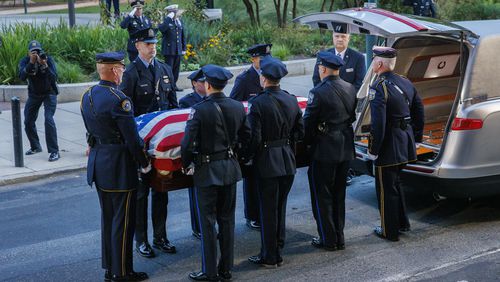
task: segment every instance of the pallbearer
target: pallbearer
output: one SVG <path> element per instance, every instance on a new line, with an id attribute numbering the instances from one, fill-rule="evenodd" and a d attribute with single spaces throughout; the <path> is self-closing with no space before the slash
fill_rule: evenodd
<path id="1" fill-rule="evenodd" d="M 231 279 L 231 270 L 233 266 L 233 258 L 236 193 L 236 182 L 241 179 L 241 172 L 237 157 L 245 153 L 239 148 L 244 148 L 250 137 L 250 129 L 248 125 L 243 104 L 226 97 L 222 91 L 232 75 L 229 71 L 219 66 L 207 65 L 201 68 L 205 79 L 206 98 L 201 102 L 193 106 L 186 125 L 185 134 L 181 144 L 182 161 L 185 173 L 193 175 L 196 205 L 198 210 L 201 234 L 202 270 L 188 274 L 190 278 L 197 281 L 216 281 L 220 278 L 225 279 Z M 220 259 L 217 261 L 217 240 L 220 247 Z M 214 229 L 217 221 L 218 230 Z"/>
<path id="2" fill-rule="evenodd" d="M 132 245 L 135 226 L 135 218 L 136 196 L 138 184 L 137 170 L 140 166 L 142 174 L 151 170 L 151 166 L 145 154 L 143 140 L 138 136 L 131 100 L 117 88 L 121 81 L 124 70 L 124 54 L 115 52 L 96 54 L 97 71 L 101 79 L 98 84 L 88 89 L 81 98 L 81 112 L 87 132 L 87 139 L 90 148 L 87 169 L 87 180 L 89 185 L 95 184 L 99 199 L 102 213 L 101 227 L 102 241 L 102 268 L 106 270 L 104 281 L 141 281 L 147 279 L 148 275 L 143 272 L 134 272 Z"/>
<path id="3" fill-rule="evenodd" d="M 267 267 L 274 267 L 283 263 L 281 251 L 285 244 L 285 224 L 287 197 L 292 186 L 296 169 L 295 156 L 292 147 L 295 141 L 302 138 L 304 133 L 302 113 L 298 105 L 297 98 L 280 88 L 280 80 L 288 73 L 285 65 L 277 59 L 267 56 L 261 63 L 260 83 L 265 90 L 249 101 L 249 118 L 252 130 L 251 152 L 253 153 L 253 161 L 258 179 L 258 194 L 260 211 L 261 233 L 261 249 L 260 254 L 249 258 L 250 262 Z"/>
<path id="4" fill-rule="evenodd" d="M 344 64 L 344 60 L 330 52 L 318 52 L 318 71 L 321 82 L 310 91 L 308 102 L 304 116 L 305 132 L 305 142 L 311 146 L 311 164 L 309 168 L 312 208 L 315 215 L 319 236 L 311 241 L 313 246 L 330 250 L 344 249 L 345 245 L 344 235 L 346 178 L 349 167 L 349 161 L 354 159 L 354 137 L 352 124 L 355 119 L 356 97 L 356 88 L 339 77 L 339 70 Z"/>
<path id="5" fill-rule="evenodd" d="M 404 195 L 399 183 L 399 175 L 406 163 L 416 161 L 417 157 L 415 142 L 421 142 L 423 134 L 424 118 L 423 104 L 413 84 L 406 78 L 394 73 L 397 53 L 395 49 L 388 47 L 373 47 L 374 59 L 372 65 L 372 71 L 378 75 L 378 79 L 370 86 L 369 95 L 371 115 L 371 126 L 368 155 L 374 162 L 376 187 L 381 219 L 381 226 L 374 229 L 376 236 L 393 241 L 398 241 L 400 232 L 410 231 L 410 225 L 406 210 Z"/>

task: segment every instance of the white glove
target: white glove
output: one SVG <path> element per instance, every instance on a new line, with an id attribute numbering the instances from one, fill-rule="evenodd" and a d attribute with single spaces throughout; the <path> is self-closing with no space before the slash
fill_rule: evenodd
<path id="1" fill-rule="evenodd" d="M 375 161 L 378 157 L 378 155 L 373 155 L 368 152 L 367 151 L 368 156 L 368 160 L 369 158 L 370 160 Z"/>
<path id="2" fill-rule="evenodd" d="M 422 144 L 417 142 L 415 145 L 416 145 L 416 149 L 419 149 L 420 148 Z"/>
<path id="3" fill-rule="evenodd" d="M 137 10 L 137 9 L 135 6 L 133 9 L 129 14 L 130 17 L 133 17 L 135 14 Z"/>
<path id="4" fill-rule="evenodd" d="M 167 18 L 168 17 L 172 19 L 174 18 L 175 14 L 174 12 L 171 12 L 167 14 Z"/>
<path id="5" fill-rule="evenodd" d="M 150 162 L 147 167 L 141 168 L 140 167 L 140 172 L 144 174 L 146 174 L 151 171 L 152 167 Z"/>
<path id="6" fill-rule="evenodd" d="M 186 53 L 186 51 L 182 51 L 182 55 L 185 55 Z"/>
<path id="7" fill-rule="evenodd" d="M 191 163 L 187 168 L 183 168 L 182 171 L 185 175 L 193 175 L 195 170 L 195 168 L 194 163 Z"/>

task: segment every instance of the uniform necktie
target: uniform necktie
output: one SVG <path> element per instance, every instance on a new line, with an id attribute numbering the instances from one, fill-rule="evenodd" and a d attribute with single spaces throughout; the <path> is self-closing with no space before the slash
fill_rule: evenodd
<path id="1" fill-rule="evenodd" d="M 152 75 L 152 76 L 154 80 L 155 74 L 154 68 L 153 64 L 149 64 L 148 68 L 150 71 Z"/>

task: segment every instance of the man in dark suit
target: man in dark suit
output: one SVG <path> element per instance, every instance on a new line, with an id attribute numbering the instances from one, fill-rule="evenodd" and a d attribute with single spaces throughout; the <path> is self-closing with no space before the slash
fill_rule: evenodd
<path id="1" fill-rule="evenodd" d="M 193 92 L 185 96 L 179 100 L 179 108 L 187 108 L 191 107 L 200 102 L 204 99 L 206 95 L 205 86 L 205 78 L 201 69 L 200 69 L 187 76 L 191 81 L 193 89 Z M 201 240 L 201 235 L 199 225 L 198 214 L 196 206 L 195 194 L 194 187 L 188 188 L 189 196 L 189 200 L 191 219 L 192 235 L 197 238 Z"/>
<path id="2" fill-rule="evenodd" d="M 120 24 L 122 29 L 127 29 L 129 34 L 129 39 L 127 45 L 127 51 L 129 58 L 130 62 L 134 61 L 137 57 L 138 53 L 133 36 L 133 34 L 141 30 L 152 27 L 152 23 L 150 19 L 143 14 L 143 7 L 145 2 L 142 0 L 135 0 L 130 3 L 132 10 L 123 20 Z"/>
<path id="3" fill-rule="evenodd" d="M 182 91 L 182 89 L 177 88 L 176 84 L 179 76 L 181 59 L 182 55 L 186 53 L 186 42 L 183 24 L 178 14 L 178 5 L 170 5 L 165 8 L 167 11 L 167 15 L 164 19 L 163 23 L 158 26 L 158 27 L 162 34 L 162 45 L 161 52 L 164 57 L 165 62 L 172 68 L 174 79 L 175 91 Z"/>
<path id="4" fill-rule="evenodd" d="M 331 251 L 345 249 L 345 244 L 344 236 L 346 181 L 350 161 L 354 159 L 354 136 L 352 123 L 355 119 L 356 95 L 354 86 L 342 80 L 339 76 L 339 70 L 345 62 L 339 57 L 329 52 L 323 51 L 318 53 L 319 74 L 322 82 L 311 90 L 304 116 L 305 133 L 305 143 L 311 146 L 311 162 L 310 166 L 312 206 L 318 228 L 319 238 L 313 238 L 311 245 Z"/>
<path id="5" fill-rule="evenodd" d="M 173 76 L 170 67 L 156 59 L 156 32 L 151 28 L 147 28 L 139 31 L 134 34 L 135 45 L 139 53 L 137 59 L 128 65 L 123 78 L 120 88 L 132 101 L 135 109 L 134 114 L 138 116 L 143 114 L 160 110 L 166 110 L 178 107 L 176 94 L 173 88 Z M 138 189 L 137 200 L 137 215 L 135 239 L 136 239 L 136 249 L 141 256 L 150 258 L 155 256 L 154 252 L 148 242 L 147 227 L 147 219 L 148 197 L 150 189 L 149 181 L 152 173 L 141 175 L 141 184 Z M 167 192 L 160 192 L 152 190 L 152 205 L 151 209 L 153 226 L 153 246 L 163 252 L 170 253 L 175 253 L 176 249 L 167 238 L 166 228 L 168 197 Z"/>
<path id="6" fill-rule="evenodd" d="M 226 97 L 222 91 L 232 74 L 224 68 L 213 65 L 206 65 L 201 69 L 206 79 L 205 86 L 207 98 L 192 107 L 191 113 L 187 122 L 184 137 L 181 143 L 182 161 L 185 173 L 193 175 L 196 203 L 199 214 L 201 235 L 202 265 L 202 271 L 189 274 L 190 279 L 198 281 L 217 281 L 221 278 L 225 280 L 231 279 L 231 270 L 233 266 L 234 254 L 234 236 L 236 193 L 236 184 L 241 178 L 241 170 L 236 156 L 243 154 L 244 150 L 237 152 L 238 148 L 245 148 L 251 134 L 243 104 Z M 217 264 L 217 240 L 219 241 L 220 251 L 220 259 Z M 218 233 L 215 229 L 216 221 L 218 226 Z"/>
<path id="7" fill-rule="evenodd" d="M 406 163 L 413 162 L 417 159 L 415 142 L 422 142 L 424 122 L 424 110 L 422 102 L 414 86 L 408 79 L 393 72 L 396 62 L 397 51 L 393 48 L 376 46 L 373 50 L 374 58 L 372 65 L 372 71 L 379 76 L 376 81 L 370 86 L 369 95 L 371 115 L 371 127 L 369 141 L 368 157 L 374 161 L 376 188 L 381 220 L 381 226 L 374 229 L 376 236 L 392 241 L 398 241 L 400 232 L 410 231 L 410 223 L 406 211 L 404 195 L 399 183 L 399 175 Z"/>
<path id="8" fill-rule="evenodd" d="M 132 103 L 117 87 L 122 78 L 124 67 L 124 54 L 115 52 L 96 54 L 97 70 L 101 79 L 98 84 L 88 89 L 81 98 L 81 112 L 88 135 L 87 140 L 90 148 L 87 169 L 87 181 L 89 185 L 95 183 L 100 203 L 102 214 L 101 226 L 102 240 L 102 267 L 105 271 L 104 281 L 140 281 L 148 279 L 148 275 L 143 272 L 133 272 L 133 237 L 135 226 L 136 191 L 138 185 L 137 170 L 141 166 L 141 172 L 146 173 L 151 169 L 151 165 L 143 149 L 143 142 L 137 132 Z"/>
<path id="9" fill-rule="evenodd" d="M 250 145 L 250 150 L 258 179 L 258 194 L 261 224 L 261 249 L 260 254 L 250 257 L 249 261 L 261 266 L 273 268 L 283 263 L 281 251 L 285 244 L 285 224 L 287 197 L 292 186 L 296 170 L 295 155 L 292 147 L 295 141 L 302 139 L 304 132 L 302 114 L 296 98 L 280 88 L 279 82 L 288 72 L 285 65 L 277 59 L 269 56 L 262 60 L 260 81 L 265 90 L 249 101 L 248 114 L 252 132 L 252 137 Z"/>
<path id="10" fill-rule="evenodd" d="M 436 16 L 436 9 L 435 4 L 433 0 L 405 0 L 403 5 L 412 6 L 413 8 L 413 14 L 419 16 L 430 17 L 435 18 Z"/>
<path id="11" fill-rule="evenodd" d="M 350 36 L 347 32 L 346 26 L 341 26 L 332 34 L 333 40 L 334 48 L 325 50 L 343 58 L 344 66 L 340 68 L 340 78 L 349 83 L 354 85 L 357 92 L 362 84 L 366 71 L 365 57 L 362 54 L 348 47 Z M 321 81 L 318 71 L 318 65 L 316 64 L 313 75 L 313 82 L 314 86 L 318 85 Z"/>
<path id="12" fill-rule="evenodd" d="M 272 44 L 258 44 L 248 48 L 247 52 L 251 57 L 252 64 L 251 67 L 239 75 L 235 80 L 234 86 L 229 97 L 239 101 L 246 101 L 255 96 L 263 90 L 259 80 L 260 63 L 261 59 L 270 55 Z M 256 177 L 254 174 L 254 168 L 251 166 L 246 166 L 246 175 L 243 180 L 244 210 L 247 226 L 252 229 L 258 230 L 260 227 L 259 211 L 258 207 L 257 186 Z"/>

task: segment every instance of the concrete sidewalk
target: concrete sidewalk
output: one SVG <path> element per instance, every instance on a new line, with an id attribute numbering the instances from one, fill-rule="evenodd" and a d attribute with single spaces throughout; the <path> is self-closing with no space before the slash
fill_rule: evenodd
<path id="1" fill-rule="evenodd" d="M 4 133 L 0 137 L 0 179 L 0 186 L 10 184 L 28 181 L 46 177 L 50 175 L 64 173 L 72 171 L 84 169 L 86 166 L 87 158 L 84 153 L 87 147 L 85 137 L 85 130 L 79 107 L 79 102 L 73 102 L 71 103 L 62 103 L 58 104 L 55 115 L 61 159 L 55 162 L 48 162 L 48 153 L 46 149 L 43 108 L 43 106 L 40 111 L 37 122 L 37 127 L 43 152 L 30 156 L 24 156 L 24 167 L 20 168 L 14 166 L 14 155 L 12 121 L 12 115 L 11 111 L 3 111 L 0 115 L 0 127 Z M 288 77 L 282 80 L 282 88 L 293 94 L 300 96 L 306 96 L 312 87 L 311 75 L 304 75 L 302 76 Z M 29 149 L 29 143 L 23 131 L 23 152 Z M 189 88 L 177 94 L 179 99 L 185 95 L 191 93 Z M 232 84 L 227 86 L 224 92 L 228 96 L 233 86 Z"/>
<path id="2" fill-rule="evenodd" d="M 68 8 L 68 3 L 63 4 L 47 5 L 41 6 L 27 7 L 28 14 L 33 13 L 59 10 L 63 10 Z M 24 14 L 24 7 L 18 7 L 14 8 L 6 7 L 2 7 L 2 11 L 0 11 L 0 16 L 5 15 L 15 15 Z M 75 3 L 75 8 L 90 7 L 99 5 L 99 1 L 88 1 L 90 2 Z M 121 0 L 120 3 L 126 3 L 126 0 Z"/>

